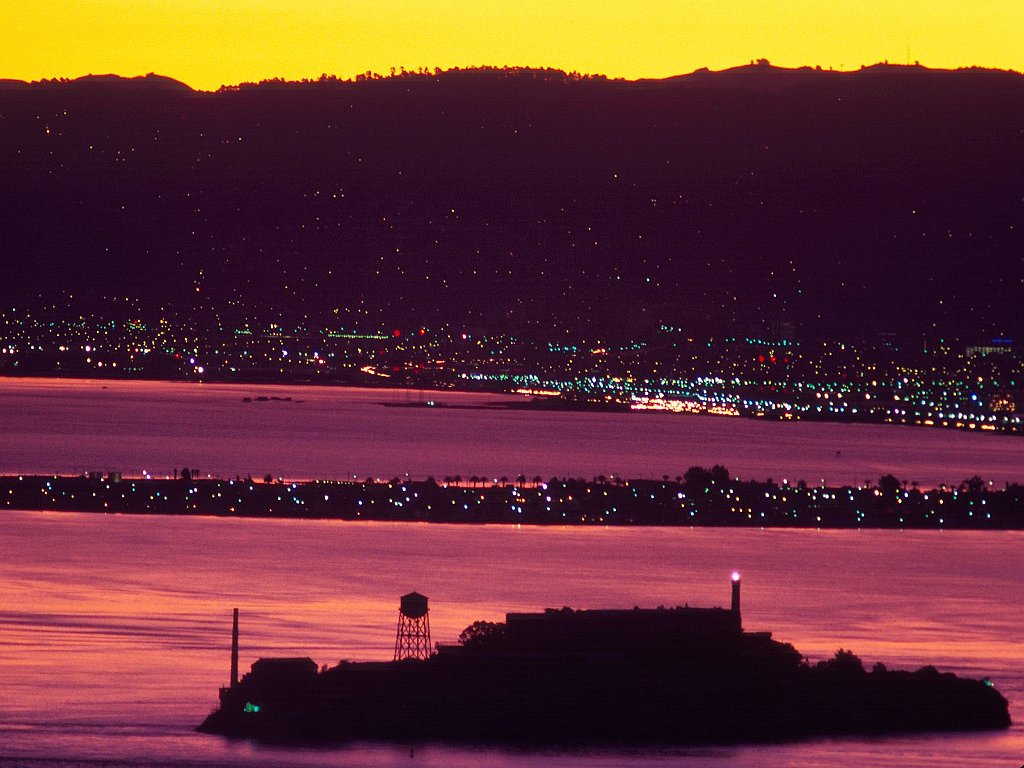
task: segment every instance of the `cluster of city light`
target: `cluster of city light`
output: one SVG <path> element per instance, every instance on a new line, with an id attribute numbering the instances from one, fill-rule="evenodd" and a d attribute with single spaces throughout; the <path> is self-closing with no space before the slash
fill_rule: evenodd
<path id="1" fill-rule="evenodd" d="M 738 416 L 742 414 L 734 405 L 712 403 L 696 400 L 690 400 L 670 399 L 662 397 L 635 397 L 630 403 L 630 409 L 638 411 L 666 411 L 676 413 L 705 414 L 728 416 Z"/>
<path id="2" fill-rule="evenodd" d="M 506 478 L 471 477 L 472 484 L 426 481 L 330 481 L 288 482 L 268 477 L 260 485 L 251 480 L 123 480 L 118 472 L 106 477 L 36 477 L 0 478 L 5 507 L 28 503 L 43 509 L 117 510 L 133 504 L 139 510 L 162 512 L 185 509 L 199 514 L 248 513 L 279 515 L 334 515 L 376 518 L 413 517 L 456 519 L 550 522 L 603 525 L 646 521 L 673 524 L 691 523 L 820 526 L 905 525 L 919 527 L 1022 527 L 1017 500 L 1022 490 L 1016 485 L 999 491 L 975 477 L 964 481 L 960 488 L 933 491 L 901 490 L 895 478 L 880 478 L 879 487 L 810 487 L 800 481 L 796 486 L 735 479 L 697 481 L 689 472 L 675 481 L 580 479 L 534 480 L 531 486 L 522 475 L 511 485 Z"/>
<path id="3" fill-rule="evenodd" d="M 362 329 L 347 323 L 321 326 L 249 320 L 204 331 L 173 316 L 116 323 L 93 315 L 61 319 L 55 306 L 43 316 L 16 309 L 0 310 L 0 372 L 234 379 L 249 375 L 305 378 L 326 377 L 357 383 L 451 387 L 460 385 L 639 410 L 752 416 L 783 419 L 832 418 L 989 431 L 1024 429 L 1024 362 L 1011 344 L 966 349 L 947 345 L 902 359 L 888 351 L 875 357 L 846 342 L 802 343 L 746 337 L 700 340 L 671 328 L 661 332 L 671 341 L 656 348 L 639 339 L 614 344 L 605 339 L 528 343 L 511 335 L 471 333 L 460 328 Z"/>

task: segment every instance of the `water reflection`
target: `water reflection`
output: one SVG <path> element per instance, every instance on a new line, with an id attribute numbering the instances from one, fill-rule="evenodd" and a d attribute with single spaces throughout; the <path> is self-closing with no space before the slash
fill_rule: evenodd
<path id="1" fill-rule="evenodd" d="M 5 424 L 0 436 L 0 472 L 74 472 L 111 469 L 137 475 L 146 470 L 163 476 L 185 465 L 224 477 L 282 475 L 291 479 L 412 476 L 569 476 L 675 477 L 691 466 L 721 464 L 744 478 L 857 484 L 889 474 L 930 487 L 958 483 L 975 474 L 1001 485 L 1005 481 L 1024 482 L 1019 438 L 933 429 L 628 413 L 533 412 L 468 409 L 384 408 L 378 403 L 408 399 L 407 391 L 152 382 L 0 379 L 0 410 Z M 486 405 L 512 396 L 446 392 L 436 396 L 451 405 Z M 255 393 L 291 401 L 242 402 Z"/>
<path id="2" fill-rule="evenodd" d="M 261 655 L 310 655 L 319 662 L 389 658 L 393 646 L 398 596 L 414 589 L 430 596 L 433 639 L 451 642 L 473 619 L 500 619 L 505 611 L 562 607 L 626 607 L 661 604 L 728 605 L 730 572 L 736 568 L 745 574 L 744 625 L 767 630 L 815 658 L 830 656 L 838 647 L 852 648 L 869 664 L 879 660 L 894 668 L 934 664 L 942 669 L 993 678 L 1010 700 L 1013 718 L 1024 719 L 1024 624 L 1019 533 L 802 531 L 688 529 L 608 530 L 105 516 L 52 513 L 5 513 L 0 581 L 5 599 L 0 609 L 0 667 L 3 671 L 0 731 L 4 754 L 41 757 L 98 756 L 188 763 L 200 754 L 206 763 L 389 765 L 409 756 L 389 748 L 360 747 L 329 755 L 267 752 L 187 732 L 216 702 L 216 688 L 228 679 L 231 606 L 242 610 L 242 668 Z M 586 756 L 463 752 L 433 747 L 416 752 L 416 760 L 426 765 L 732 765 L 981 765 L 1024 755 L 1024 734 L 1017 725 L 1008 733 L 745 748 L 729 752 Z"/>

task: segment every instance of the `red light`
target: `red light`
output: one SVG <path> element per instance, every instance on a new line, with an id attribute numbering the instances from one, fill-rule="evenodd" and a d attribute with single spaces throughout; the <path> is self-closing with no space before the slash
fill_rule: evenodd
<path id="1" fill-rule="evenodd" d="M 418 333 L 419 333 L 420 336 L 424 336 L 425 334 L 425 330 L 424 328 L 420 328 Z"/>
<path id="2" fill-rule="evenodd" d="M 394 337 L 398 338 L 401 337 L 401 333 L 400 329 L 395 329 L 393 332 Z"/>
<path id="3" fill-rule="evenodd" d="M 765 356 L 759 354 L 757 359 L 759 363 L 764 363 L 765 361 Z"/>
<path id="4" fill-rule="evenodd" d="M 774 364 L 778 361 L 777 360 L 775 355 L 771 355 L 770 357 L 770 361 L 773 365 Z"/>

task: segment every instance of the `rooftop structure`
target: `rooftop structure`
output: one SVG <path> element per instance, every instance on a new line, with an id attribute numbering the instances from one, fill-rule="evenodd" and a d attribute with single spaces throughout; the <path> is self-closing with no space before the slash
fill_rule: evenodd
<path id="1" fill-rule="evenodd" d="M 731 608 L 712 607 L 704 608 L 685 606 L 612 610 L 598 610 L 548 609 L 542 613 L 506 613 L 506 641 L 509 648 L 521 651 L 568 652 L 576 654 L 583 652 L 644 652 L 681 650 L 693 640 L 738 637 L 742 632 L 740 610 L 739 574 L 734 574 Z"/>

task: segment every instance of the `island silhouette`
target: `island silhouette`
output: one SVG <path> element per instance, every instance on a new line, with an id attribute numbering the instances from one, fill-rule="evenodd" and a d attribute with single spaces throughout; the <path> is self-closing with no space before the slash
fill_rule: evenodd
<path id="1" fill-rule="evenodd" d="M 926 667 L 914 672 L 891 671 L 878 663 L 869 672 L 852 652 L 842 649 L 830 660 L 811 665 L 790 645 L 773 639 L 770 632 L 749 632 L 742 628 L 739 573 L 733 573 L 729 608 L 666 607 L 600 610 L 549 609 L 541 613 L 507 613 L 504 623 L 475 622 L 460 635 L 460 644 L 430 647 L 428 598 L 415 592 L 401 598 L 394 661 L 347 663 L 321 669 L 309 658 L 262 658 L 254 663 L 249 673 L 237 680 L 238 625 L 235 613 L 230 684 L 220 691 L 220 707 L 199 726 L 199 731 L 271 742 L 341 742 L 360 740 L 491 743 L 525 745 L 613 745 L 759 742 L 843 734 L 875 734 L 1008 728 L 1008 704 L 988 680 L 967 680 Z"/>

